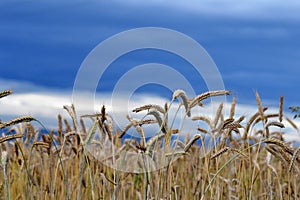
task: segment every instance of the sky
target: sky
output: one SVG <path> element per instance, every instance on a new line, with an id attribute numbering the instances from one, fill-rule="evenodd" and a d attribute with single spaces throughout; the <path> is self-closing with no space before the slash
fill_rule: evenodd
<path id="1" fill-rule="evenodd" d="M 204 48 L 216 65 L 222 77 L 225 88 L 232 91 L 232 96 L 236 96 L 241 106 L 241 114 L 249 111 L 248 107 L 256 105 L 254 92 L 258 91 L 265 106 L 277 106 L 281 95 L 285 97 L 285 109 L 288 114 L 288 106 L 300 105 L 300 87 L 298 83 L 300 72 L 300 12 L 300 3 L 292 0 L 283 1 L 275 0 L 251 0 L 239 1 L 235 0 L 223 1 L 219 0 L 185 1 L 176 0 L 172 1 L 155 0 L 151 1 L 128 0 L 124 1 L 80 0 L 69 1 L 47 0 L 43 1 L 1 0 L 0 5 L 0 90 L 12 89 L 16 94 L 1 100 L 0 109 L 1 119 L 8 119 L 15 116 L 30 114 L 42 119 L 46 124 L 53 125 L 57 113 L 64 113 L 62 106 L 72 102 L 72 92 L 77 73 L 88 55 L 97 45 L 116 34 L 132 29 L 146 27 L 159 27 L 173 30 L 186 35 L 196 41 Z M 185 76 L 198 94 L 207 90 L 207 86 L 201 77 L 197 76 L 187 61 L 171 53 L 155 49 L 142 49 L 125 54 L 116 59 L 101 77 L 101 84 L 97 88 L 98 104 L 107 103 L 116 83 L 133 67 L 149 63 L 158 63 L 172 67 Z M 149 104 L 155 102 L 159 103 L 171 100 L 173 91 L 169 87 L 145 84 L 135 91 L 138 100 L 135 105 Z M 157 71 L 149 74 L 140 74 L 139 79 L 162 76 L 163 79 L 172 81 L 173 77 Z M 123 100 L 120 96 L 117 103 Z"/>

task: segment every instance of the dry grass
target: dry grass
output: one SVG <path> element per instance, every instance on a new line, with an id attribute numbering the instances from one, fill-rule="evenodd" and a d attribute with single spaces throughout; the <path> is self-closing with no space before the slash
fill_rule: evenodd
<path id="1" fill-rule="evenodd" d="M 202 100 L 217 95 L 228 95 L 229 91 L 218 91 L 206 92 L 189 101 L 183 90 L 179 90 L 174 93 L 173 102 L 176 98 L 180 97 L 186 111 L 186 120 L 199 120 L 205 122 L 206 127 L 194 127 L 202 134 L 197 134 L 191 138 L 187 138 L 185 142 L 176 140 L 177 147 L 175 152 L 167 148 L 162 150 L 167 152 L 162 155 L 167 162 L 164 168 L 160 168 L 152 172 L 145 171 L 141 173 L 122 172 L 108 166 L 104 163 L 118 163 L 126 151 L 155 156 L 154 152 L 162 149 L 172 134 L 181 133 L 180 129 L 174 129 L 168 122 L 169 115 L 168 111 L 172 103 L 162 106 L 149 104 L 135 109 L 134 112 L 145 112 L 146 119 L 134 119 L 128 115 L 129 124 L 120 131 L 113 131 L 113 121 L 103 106 L 99 113 L 77 117 L 74 106 L 65 106 L 66 111 L 70 114 L 70 119 L 63 119 L 59 114 L 58 119 L 58 128 L 47 134 L 40 136 L 39 125 L 35 119 L 29 116 L 1 123 L 2 136 L 0 140 L 0 155 L 7 155 L 0 167 L 5 173 L 0 174 L 0 196 L 12 199 L 300 199 L 299 175 L 300 149 L 293 147 L 283 139 L 285 129 L 283 124 L 291 124 L 298 131 L 296 124 L 285 116 L 283 110 L 283 97 L 280 98 L 278 113 L 267 113 L 267 108 L 263 107 L 260 97 L 256 94 L 258 108 L 257 113 L 245 120 L 245 116 L 235 116 L 236 99 L 233 99 L 230 114 L 227 120 L 222 113 L 223 105 L 221 104 L 214 118 L 205 117 L 200 113 L 190 118 L 191 110 L 196 104 L 203 105 Z M 112 144 L 116 147 L 114 155 L 109 155 L 101 160 L 97 159 L 87 149 L 90 144 L 99 144 L 99 153 L 110 147 L 104 144 Z M 160 126 L 159 133 L 146 141 L 144 125 L 151 126 Z M 138 141 L 133 139 L 121 140 L 130 129 L 136 130 L 140 135 L 142 139 Z M 137 162 L 144 170 L 143 160 L 131 160 L 129 156 L 127 162 Z M 0 98 L 8 95 L 12 92 L 8 90 L 0 93 Z M 208 145 L 217 141 L 216 145 L 209 149 L 204 147 Z M 200 139 L 204 145 L 200 146 L 193 144 Z M 92 120 L 92 125 L 88 128 L 86 120 Z M 216 141 L 205 140 L 204 136 L 209 136 Z M 14 133 L 10 135 L 3 135 L 4 131 Z M 98 132 L 101 137 L 96 140 L 95 136 Z"/>

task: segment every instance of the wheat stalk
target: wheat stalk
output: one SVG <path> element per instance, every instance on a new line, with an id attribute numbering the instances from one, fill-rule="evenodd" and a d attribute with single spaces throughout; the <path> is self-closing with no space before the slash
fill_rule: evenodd
<path id="1" fill-rule="evenodd" d="M 1 165 L 3 168 L 4 183 L 5 187 L 5 196 L 6 200 L 9 200 L 9 194 L 8 183 L 7 179 L 8 179 L 7 173 L 7 169 L 5 168 L 7 168 L 8 156 L 8 152 L 6 151 L 2 151 L 1 158 Z"/>

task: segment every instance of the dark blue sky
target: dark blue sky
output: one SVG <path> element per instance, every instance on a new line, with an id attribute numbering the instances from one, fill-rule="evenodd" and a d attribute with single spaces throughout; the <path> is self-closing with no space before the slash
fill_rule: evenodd
<path id="1" fill-rule="evenodd" d="M 285 95 L 287 106 L 300 103 L 300 85 L 298 84 L 300 72 L 300 17 L 297 11 L 300 6 L 292 1 L 287 1 L 283 3 L 279 1 L 266 1 L 265 5 L 254 1 L 246 1 L 242 3 L 238 1 L 228 1 L 228 5 L 216 0 L 199 3 L 191 1 L 189 6 L 183 1 L 175 1 L 170 5 L 156 1 L 146 3 L 130 0 L 128 2 L 118 1 L 20 1 L 2 0 L 0 4 L 0 79 L 15 81 L 25 81 L 48 88 L 72 89 L 76 74 L 83 60 L 92 49 L 102 41 L 115 34 L 129 29 L 148 26 L 169 28 L 183 33 L 193 38 L 203 46 L 215 62 L 219 69 L 224 80 L 225 87 L 234 93 L 242 103 L 255 103 L 254 92 L 258 91 L 263 99 L 272 104 L 278 100 L 280 95 Z M 198 78 L 194 77 L 188 63 L 172 54 L 155 50 L 146 50 L 133 52 L 118 59 L 107 72 L 104 81 L 103 91 L 110 91 L 119 77 L 133 66 L 151 62 L 155 62 L 183 68 L 182 73 L 189 77 L 192 83 L 199 86 L 199 93 L 206 90 L 204 83 L 195 82 Z M 144 90 L 158 91 L 163 95 L 164 89 L 146 87 Z"/>

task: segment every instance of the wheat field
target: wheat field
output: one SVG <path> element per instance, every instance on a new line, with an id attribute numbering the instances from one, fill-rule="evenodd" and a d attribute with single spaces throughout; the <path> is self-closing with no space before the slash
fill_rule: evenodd
<path id="1" fill-rule="evenodd" d="M 264 106 L 256 92 L 257 112 L 249 117 L 235 115 L 236 99 L 232 98 L 230 112 L 228 116 L 223 115 L 223 104 L 220 104 L 214 116 L 210 118 L 200 113 L 192 115 L 190 111 L 205 104 L 204 100 L 215 96 L 230 95 L 230 91 L 209 91 L 190 99 L 183 90 L 175 90 L 171 101 L 163 105 L 148 104 L 134 109 L 133 113 L 144 113 L 148 118 L 137 119 L 127 116 L 128 124 L 120 130 L 114 130 L 113 120 L 103 105 L 99 113 L 92 113 L 82 116 L 77 116 L 74 105 L 63 106 L 70 118 L 64 119 L 58 114 L 57 119 L 57 128 L 43 135 L 36 124 L 43 124 L 31 116 L 20 117 L 0 124 L 1 135 L 0 140 L 1 165 L 0 170 L 0 193 L 1 199 L 140 199 L 271 199 L 300 199 L 299 173 L 300 147 L 293 147 L 291 142 L 285 141 L 284 136 L 290 129 L 284 128 L 287 124 L 298 132 L 298 126 L 283 113 L 283 96 L 280 99 L 277 113 L 268 112 L 268 108 Z M 199 133 L 191 137 L 186 136 L 184 140 L 172 140 L 173 136 L 180 133 L 182 129 L 174 129 L 170 119 L 170 108 L 175 100 L 180 101 L 180 109 L 184 109 L 186 119 L 202 122 L 205 126 L 194 127 Z M 155 152 L 163 152 L 159 158 L 164 160 L 162 167 L 154 168 L 141 165 L 137 172 L 116 169 L 108 164 L 115 163 L 126 164 L 121 159 L 124 152 L 136 152 L 140 155 L 155 157 Z M 112 157 L 106 158 L 103 153 L 107 147 L 99 145 L 99 141 L 105 141 L 117 148 Z M 159 131 L 151 138 L 146 139 L 144 125 L 159 127 Z M 140 140 L 124 139 L 127 131 L 132 128 L 140 135 Z M 93 144 L 97 144 L 97 153 L 103 157 L 98 157 L 91 153 L 90 148 Z M 217 142 L 208 150 L 206 136 Z M 0 93 L 0 100 L 11 94 L 12 90 L 7 90 Z M 100 137 L 96 142 L 96 132 Z M 172 147 L 176 144 L 176 152 Z"/>

